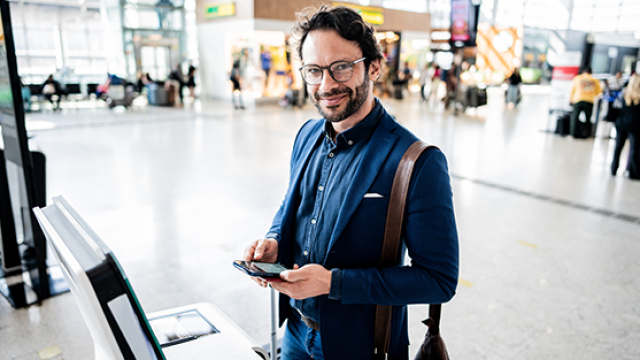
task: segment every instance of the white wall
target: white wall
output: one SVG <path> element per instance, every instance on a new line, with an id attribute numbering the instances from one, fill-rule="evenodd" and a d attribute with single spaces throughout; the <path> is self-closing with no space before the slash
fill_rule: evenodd
<path id="1" fill-rule="evenodd" d="M 204 97 L 219 99 L 231 99 L 231 84 L 229 80 L 229 73 L 232 66 L 231 45 L 225 42 L 225 38 L 227 33 L 250 31 L 255 28 L 255 19 L 240 19 L 232 21 L 222 21 L 210 22 L 198 24 L 198 33 L 199 45 L 201 92 Z"/>

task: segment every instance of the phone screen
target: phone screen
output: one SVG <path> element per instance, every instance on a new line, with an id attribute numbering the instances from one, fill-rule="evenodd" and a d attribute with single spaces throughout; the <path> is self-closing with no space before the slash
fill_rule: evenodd
<path id="1" fill-rule="evenodd" d="M 241 270 L 252 276 L 271 277 L 278 277 L 279 274 L 287 269 L 280 264 L 276 263 L 264 263 L 260 262 L 244 261 L 236 260 L 233 265 Z"/>
<path id="2" fill-rule="evenodd" d="M 288 269 L 285 268 L 285 267 L 280 264 L 270 263 L 260 263 L 254 262 L 253 265 L 257 268 L 267 273 L 278 274 Z"/>

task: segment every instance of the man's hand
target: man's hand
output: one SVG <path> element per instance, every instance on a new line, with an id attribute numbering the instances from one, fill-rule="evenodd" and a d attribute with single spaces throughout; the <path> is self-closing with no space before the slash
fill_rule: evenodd
<path id="1" fill-rule="evenodd" d="M 297 265 L 294 265 L 294 269 L 286 271 L 280 274 L 281 278 L 286 282 L 274 282 L 270 283 L 272 287 L 278 291 L 295 299 L 305 299 L 321 295 L 329 294 L 331 285 L 331 271 L 326 269 L 320 265 L 316 264 L 310 264 L 301 268 Z"/>
<path id="2" fill-rule="evenodd" d="M 278 242 L 273 239 L 260 239 L 251 243 L 244 251 L 243 260 L 248 261 L 257 261 L 262 262 L 273 263 L 277 260 L 278 252 Z"/>
<path id="3" fill-rule="evenodd" d="M 251 243 L 245 250 L 243 256 L 243 260 L 248 261 L 255 261 L 273 263 L 277 260 L 278 252 L 278 242 L 273 239 L 260 239 Z M 259 285 L 265 288 L 268 286 L 268 282 L 259 277 L 252 276 L 251 278 Z"/>

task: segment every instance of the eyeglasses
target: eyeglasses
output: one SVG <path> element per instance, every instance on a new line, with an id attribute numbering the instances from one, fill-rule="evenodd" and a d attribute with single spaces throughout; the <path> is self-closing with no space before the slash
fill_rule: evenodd
<path id="1" fill-rule="evenodd" d="M 336 82 L 341 83 L 347 82 L 352 77 L 354 65 L 366 59 L 366 57 L 351 62 L 347 61 L 337 61 L 326 67 L 322 67 L 315 65 L 305 65 L 300 68 L 301 75 L 304 81 L 309 85 L 318 85 L 322 82 L 325 69 L 328 70 L 330 75 Z"/>

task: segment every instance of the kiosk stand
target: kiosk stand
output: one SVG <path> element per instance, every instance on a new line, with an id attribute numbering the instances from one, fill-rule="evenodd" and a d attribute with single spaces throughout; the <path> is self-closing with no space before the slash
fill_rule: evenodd
<path id="1" fill-rule="evenodd" d="M 30 152 L 26 133 L 21 85 L 18 75 L 9 8 L 7 0 L 0 0 L 0 121 L 4 146 L 3 157 L 0 165 L 3 169 L 0 182 L 0 227 L 2 228 L 0 246 L 2 261 L 0 276 L 0 293 L 7 298 L 14 307 L 24 307 L 43 300 L 68 289 L 61 277 L 55 278 L 47 263 L 47 246 L 46 241 L 31 211 L 32 207 L 45 205 L 45 159 L 43 153 Z"/>
<path id="2" fill-rule="evenodd" d="M 52 247 L 55 256 L 61 265 L 61 269 L 94 340 L 95 356 L 96 360 L 112 360 L 221 359 L 241 359 L 268 360 L 268 353 L 212 304 L 199 304 L 163 311 L 149 315 L 145 314 L 122 268 L 114 254 L 90 227 L 62 197 L 55 197 L 51 205 L 44 208 L 34 208 L 34 213 Z"/>

